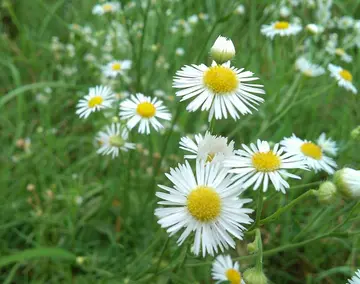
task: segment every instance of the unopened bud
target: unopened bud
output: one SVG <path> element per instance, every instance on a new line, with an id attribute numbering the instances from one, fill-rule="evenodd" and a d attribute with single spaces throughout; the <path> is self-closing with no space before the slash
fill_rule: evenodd
<path id="1" fill-rule="evenodd" d="M 354 199 L 360 199 L 360 171 L 349 168 L 343 168 L 335 173 L 333 178 L 334 184 L 335 184 L 339 191 L 344 197 Z"/>
<path id="2" fill-rule="evenodd" d="M 356 141 L 359 142 L 360 142 L 360 125 L 358 126 L 354 129 L 351 132 L 351 138 Z"/>
<path id="3" fill-rule="evenodd" d="M 232 59 L 235 55 L 235 48 L 233 43 L 231 40 L 221 36 L 219 36 L 216 40 L 212 47 L 211 46 L 210 54 L 213 59 L 217 64 L 221 64 L 226 62 Z"/>
<path id="4" fill-rule="evenodd" d="M 247 247 L 248 252 L 252 254 L 257 252 L 258 250 L 257 242 L 255 241 L 253 242 L 248 244 Z"/>
<path id="5" fill-rule="evenodd" d="M 243 274 L 243 280 L 244 280 L 246 284 L 267 284 L 267 279 L 264 273 L 260 271 L 258 271 L 255 267 L 253 268 L 247 269 Z"/>
<path id="6" fill-rule="evenodd" d="M 325 181 L 327 182 L 322 183 L 319 188 L 316 192 L 316 195 L 320 203 L 330 203 L 335 199 L 337 190 L 335 184 L 330 181 Z"/>

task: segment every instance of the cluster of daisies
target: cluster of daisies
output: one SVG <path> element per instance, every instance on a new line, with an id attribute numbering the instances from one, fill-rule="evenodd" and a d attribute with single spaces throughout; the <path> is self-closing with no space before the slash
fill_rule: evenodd
<path id="1" fill-rule="evenodd" d="M 267 13 L 273 15 L 277 20 L 261 27 L 261 33 L 272 40 L 275 36 L 283 37 L 287 37 L 296 35 L 305 30 L 305 40 L 300 44 L 304 53 L 296 60 L 295 65 L 296 69 L 306 76 L 311 77 L 316 77 L 325 74 L 325 68 L 318 64 L 313 63 L 311 58 L 317 57 L 321 57 L 324 49 L 332 58 L 332 60 L 337 60 L 337 58 L 346 63 L 352 62 L 352 56 L 347 53 L 346 48 L 353 46 L 360 47 L 360 20 L 355 20 L 347 15 L 340 18 L 332 17 L 331 11 L 332 5 L 332 0 L 325 1 L 319 1 L 310 3 L 306 1 L 302 3 L 305 7 L 300 6 L 300 0 L 296 3 L 286 3 L 289 1 L 280 1 L 279 6 L 272 4 L 267 7 Z M 328 63 L 327 68 L 331 76 L 335 79 L 338 85 L 357 95 L 357 89 L 353 83 L 353 75 L 348 69 L 336 64 Z M 310 14 L 314 9 L 314 22 L 306 24 L 301 24 L 301 18 L 296 16 L 297 12 L 302 13 L 303 9 L 308 9 Z M 340 46 L 339 42 L 339 33 L 335 31 L 338 30 L 342 33 L 353 28 L 353 34 L 349 31 Z M 322 59 L 323 62 L 328 62 L 329 55 Z M 356 43 L 350 44 L 355 39 L 359 39 L 358 46 Z M 315 52 L 320 47 L 319 52 Z"/>

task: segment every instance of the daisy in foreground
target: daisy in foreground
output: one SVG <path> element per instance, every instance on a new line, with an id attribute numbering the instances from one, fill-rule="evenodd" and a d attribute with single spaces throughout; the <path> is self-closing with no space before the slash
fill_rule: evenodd
<path id="1" fill-rule="evenodd" d="M 171 115 L 163 104 L 163 102 L 156 98 L 147 97 L 140 93 L 135 94 L 137 95 L 131 95 L 131 97 L 120 104 L 120 118 L 123 119 L 128 120 L 127 127 L 130 129 L 134 128 L 139 123 L 138 132 L 142 134 L 150 134 L 150 124 L 157 132 L 164 126 L 159 122 L 157 118 L 167 120 L 171 120 Z"/>
<path id="2" fill-rule="evenodd" d="M 214 261 L 212 268 L 212 276 L 214 280 L 217 280 L 216 284 L 219 284 L 225 282 L 223 281 L 228 281 L 232 284 L 245 284 L 244 280 L 242 280 L 242 276 L 239 270 L 240 269 L 239 264 L 238 262 L 233 263 L 231 257 L 228 255 L 218 255 Z"/>
<path id="3" fill-rule="evenodd" d="M 107 77 L 111 77 L 113 78 L 119 75 L 124 75 L 125 71 L 129 70 L 131 67 L 132 62 L 129 60 L 122 60 L 124 61 L 115 60 L 102 67 L 103 74 Z"/>
<path id="4" fill-rule="evenodd" d="M 92 13 L 96 15 L 102 15 L 108 13 L 114 13 L 120 10 L 120 3 L 116 2 L 106 2 L 104 3 L 95 5 L 93 8 Z"/>
<path id="5" fill-rule="evenodd" d="M 237 196 L 243 191 L 240 186 L 235 186 L 227 172 L 219 163 L 214 164 L 201 161 L 196 161 L 196 174 L 194 174 L 187 160 L 184 164 L 170 170 L 170 174 L 166 174 L 167 178 L 174 184 L 173 187 L 161 185 L 158 186 L 166 192 L 157 192 L 156 196 L 160 198 L 158 204 L 168 206 L 164 208 L 156 208 L 155 215 L 159 218 L 158 222 L 171 236 L 184 229 L 177 242 L 180 245 L 187 239 L 192 232 L 195 232 L 193 251 L 198 256 L 201 250 L 204 258 L 206 254 L 213 255 L 218 252 L 218 248 L 222 251 L 230 247 L 235 248 L 235 242 L 231 235 L 242 241 L 244 228 L 244 224 L 249 224 L 253 221 L 248 215 L 254 210 L 243 208 L 243 204 L 250 202 L 252 199 L 241 199 Z"/>
<path id="6" fill-rule="evenodd" d="M 295 35 L 299 33 L 302 29 L 303 28 L 299 25 L 294 23 L 290 23 L 286 21 L 278 21 L 274 22 L 269 25 L 262 25 L 261 29 L 261 33 L 270 38 L 271 39 L 273 39 L 276 35 L 280 35 L 282 37 L 286 36 Z"/>
<path id="7" fill-rule="evenodd" d="M 333 174 L 334 170 L 337 166 L 336 162 L 331 158 L 324 154 L 325 148 L 322 148 L 321 146 L 310 141 L 300 139 L 293 134 L 290 138 L 284 138 L 280 143 L 285 149 L 289 153 L 298 155 L 302 157 L 308 166 L 316 172 L 323 170 L 329 174 Z M 330 152 L 335 151 L 333 148 Z M 329 152 L 329 148 L 326 148 L 328 152 Z"/>
<path id="8" fill-rule="evenodd" d="M 234 142 L 230 141 L 228 144 L 228 139 L 225 137 L 212 135 L 208 132 L 206 132 L 204 138 L 201 134 L 195 135 L 195 141 L 194 141 L 188 137 L 182 137 L 180 143 L 180 148 L 193 153 L 192 155 L 185 155 L 185 159 L 196 159 L 214 163 L 218 162 L 222 162 L 225 158 L 233 155 L 234 147 Z"/>
<path id="9" fill-rule="evenodd" d="M 242 188 L 248 188 L 252 185 L 254 190 L 258 189 L 263 182 L 263 191 L 266 192 L 270 181 L 274 186 L 276 191 L 281 191 L 282 193 L 286 193 L 286 189 L 290 187 L 284 178 L 291 177 L 289 178 L 302 179 L 298 176 L 287 172 L 288 169 L 302 169 L 306 170 L 307 168 L 303 161 L 303 158 L 294 154 L 284 153 L 284 149 L 279 147 L 279 143 L 274 145 L 273 149 L 271 149 L 269 143 L 265 141 L 258 140 L 256 146 L 253 142 L 249 147 L 243 144 L 242 143 L 243 150 L 236 150 L 236 155 L 224 161 L 224 167 L 231 168 L 228 172 L 236 174 L 233 179 L 237 180 L 236 184 L 242 184 Z"/>
<path id="10" fill-rule="evenodd" d="M 119 123 L 114 123 L 106 127 L 105 131 L 99 132 L 96 138 L 97 142 L 99 143 L 100 147 L 97 151 L 98 154 L 107 155 L 112 155 L 112 159 L 118 156 L 120 150 L 127 152 L 129 150 L 135 148 L 135 143 L 127 143 L 128 135 L 128 131 L 126 128 L 122 128 Z"/>
<path id="11" fill-rule="evenodd" d="M 295 65 L 296 69 L 303 73 L 305 76 L 312 77 L 316 77 L 321 75 L 325 73 L 325 69 L 322 67 L 318 65 L 312 63 L 303 57 L 301 57 L 297 59 Z"/>
<path id="12" fill-rule="evenodd" d="M 77 108 L 76 113 L 81 118 L 86 118 L 93 112 L 103 109 L 111 107 L 112 102 L 115 100 L 115 95 L 109 87 L 98 86 L 89 89 L 89 93 L 82 99 L 78 103 L 76 107 Z"/>
<path id="13" fill-rule="evenodd" d="M 249 71 L 243 71 L 244 69 L 239 69 L 230 66 L 230 61 L 218 66 L 214 60 L 210 68 L 203 64 L 199 65 L 183 66 L 181 70 L 176 72 L 173 83 L 173 87 L 181 90 L 176 92 L 177 96 L 182 97 L 181 101 L 193 98 L 195 99 L 186 107 L 188 111 L 193 112 L 201 108 L 201 112 L 210 110 L 209 117 L 209 122 L 215 115 L 215 119 L 227 118 L 228 114 L 235 120 L 239 118 L 239 113 L 244 114 L 252 113 L 250 108 L 257 110 L 255 106 L 264 101 L 264 99 L 254 94 L 264 94 L 263 85 L 247 83 L 259 79 L 256 77 L 252 77 L 253 73 Z"/>
<path id="14" fill-rule="evenodd" d="M 360 269 L 358 269 L 355 273 L 355 274 L 352 278 L 348 280 L 348 284 L 360 284 Z"/>
<path id="15" fill-rule="evenodd" d="M 355 94 L 357 94 L 357 90 L 353 84 L 352 83 L 353 77 L 351 73 L 347 70 L 342 68 L 342 67 L 331 64 L 329 64 L 328 67 L 331 76 L 335 78 L 338 84 L 338 85 Z"/>

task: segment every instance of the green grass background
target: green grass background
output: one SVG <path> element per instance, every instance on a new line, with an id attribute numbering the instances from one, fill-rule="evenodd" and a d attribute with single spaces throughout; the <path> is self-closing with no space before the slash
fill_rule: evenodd
<path id="1" fill-rule="evenodd" d="M 159 160 L 157 154 L 163 150 L 164 135 L 153 133 L 150 138 L 133 133 L 132 139 L 150 151 L 138 150 L 114 160 L 96 155 L 93 143 L 94 134 L 108 121 L 101 115 L 92 115 L 86 122 L 75 115 L 75 106 L 80 96 L 95 84 L 100 84 L 99 74 L 82 62 L 88 46 L 80 44 L 79 52 L 73 59 L 78 69 L 77 74 L 68 79 L 56 69 L 56 63 L 50 48 L 51 37 L 58 36 L 63 43 L 69 41 L 69 23 L 88 24 L 95 30 L 107 32 L 107 19 L 90 14 L 95 0 L 33 0 L 3 1 L 1 9 L 1 31 L 8 34 L 0 40 L 0 156 L 1 161 L 0 180 L 0 283 L 212 283 L 210 273 L 212 258 L 197 258 L 186 251 L 187 246 L 177 247 L 175 238 L 167 239 L 167 233 L 157 225 L 153 212 L 156 205 L 152 174 Z M 359 144 L 350 141 L 350 131 L 360 124 L 359 97 L 336 86 L 328 74 L 314 79 L 302 78 L 293 68 L 302 36 L 271 41 L 260 34 L 260 26 L 271 21 L 271 17 L 263 15 L 264 6 L 271 1 L 243 1 L 247 11 L 244 16 L 231 15 L 234 1 L 179 1 L 175 3 L 159 0 L 151 2 L 144 39 L 134 37 L 133 46 L 124 52 L 119 41 L 114 57 L 133 59 L 132 84 L 123 86 L 119 81 L 118 90 L 141 91 L 150 95 L 157 89 L 163 89 L 169 97 L 165 102 L 173 114 L 180 104 L 172 88 L 172 76 L 182 65 L 196 63 L 209 63 L 208 51 L 218 34 L 230 37 L 234 42 L 237 52 L 233 64 L 254 72 L 265 86 L 265 102 L 254 115 L 243 117 L 239 121 L 225 120 L 216 122 L 215 133 L 232 137 L 237 145 L 254 141 L 258 138 L 276 142 L 294 133 L 303 138 L 315 139 L 324 131 L 340 144 L 340 153 L 337 161 L 340 167 L 347 165 L 359 169 Z M 358 253 L 360 240 L 357 235 L 347 235 L 359 228 L 359 211 L 341 229 L 344 234 L 325 238 L 330 230 L 345 219 L 354 202 L 338 200 L 330 205 L 322 205 L 313 197 L 283 215 L 275 222 L 262 228 L 264 247 L 264 269 L 271 283 L 344 283 L 360 265 Z M 206 122 L 206 113 L 185 113 L 185 103 L 181 103 L 177 130 L 171 135 L 162 166 L 156 182 L 166 183 L 163 173 L 181 161 L 183 153 L 177 148 L 181 135 L 198 132 Z M 207 13 L 211 19 L 207 22 L 200 21 L 189 36 L 168 33 L 172 18 L 185 18 L 200 12 Z M 290 190 L 286 196 L 271 190 L 266 194 L 263 216 L 267 216 L 312 186 Z M 246 244 L 254 239 L 247 235 L 230 254 L 239 258 L 242 269 L 253 266 L 255 260 L 246 252 Z M 334 14 L 358 16 L 360 12 L 360 1 L 334 1 Z M 358 49 L 350 51 L 355 60 L 346 66 L 353 73 L 355 85 L 360 89 Z M 40 203 L 41 215 L 26 201 L 35 195 L 25 189 L 29 183 L 35 184 Z M 306 173 L 295 186 L 328 179 L 325 174 Z M 126 18 L 130 23 L 143 22 L 146 11 L 137 6 Z M 39 104 L 35 99 L 36 94 L 46 87 L 54 89 L 47 105 Z M 31 137 L 31 154 L 24 154 L 16 145 L 17 139 Z M 154 65 L 159 55 L 164 56 L 170 67 L 167 71 Z M 305 23 L 309 23 L 313 16 L 305 9 L 298 12 Z M 184 47 L 184 57 L 173 56 L 176 47 Z M 150 51 L 151 44 L 160 44 L 159 52 Z M 85 199 L 80 206 L 74 201 L 77 195 Z M 169 7 L 174 12 L 170 18 L 164 14 Z M 75 262 L 78 256 L 86 258 L 83 263 Z M 250 190 L 245 194 L 255 198 L 255 193 Z M 323 53 L 319 45 L 313 54 Z M 300 244 L 293 248 L 288 248 L 289 244 Z M 14 162 L 14 157 L 20 157 L 19 162 Z"/>

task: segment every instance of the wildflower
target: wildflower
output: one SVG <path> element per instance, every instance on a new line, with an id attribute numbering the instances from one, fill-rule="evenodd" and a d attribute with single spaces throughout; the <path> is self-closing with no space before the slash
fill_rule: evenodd
<path id="1" fill-rule="evenodd" d="M 195 231 L 193 251 L 198 256 L 201 250 L 204 258 L 206 254 L 213 255 L 218 252 L 218 248 L 222 251 L 230 247 L 235 248 L 235 242 L 230 235 L 232 235 L 241 240 L 243 237 L 244 224 L 249 224 L 253 221 L 248 215 L 254 210 L 243 208 L 243 204 L 250 202 L 252 199 L 241 199 L 237 196 L 244 190 L 233 184 L 230 177 L 225 169 L 218 163 L 214 164 L 201 161 L 196 161 L 196 174 L 194 174 L 187 160 L 184 165 L 180 165 L 175 169 L 171 169 L 169 174 L 165 174 L 174 185 L 173 187 L 159 185 L 166 193 L 157 191 L 156 196 L 160 198 L 159 205 L 166 205 L 169 207 L 163 208 L 157 208 L 155 214 L 159 219 L 158 223 L 172 236 L 184 228 L 182 233 L 177 242 L 180 246 L 191 233 Z"/>
<path id="2" fill-rule="evenodd" d="M 194 154 L 189 155 L 185 155 L 185 159 L 196 159 L 215 163 L 224 161 L 224 159 L 233 155 L 234 145 L 233 140 L 228 143 L 228 139 L 225 137 L 212 135 L 207 131 L 204 137 L 201 134 L 195 135 L 195 142 L 188 137 L 182 137 L 180 143 L 180 148 L 192 153 Z"/>
<path id="3" fill-rule="evenodd" d="M 212 278 L 218 281 L 215 283 L 224 283 L 222 282 L 227 281 L 231 284 L 244 284 L 246 283 L 242 280 L 242 276 L 239 270 L 240 269 L 238 261 L 233 263 L 231 257 L 228 255 L 220 255 L 218 256 L 217 256 L 213 263 L 212 270 Z"/>
<path id="4" fill-rule="evenodd" d="M 258 271 L 254 266 L 254 268 L 250 268 L 246 270 L 243 274 L 243 278 L 246 283 L 247 284 L 266 284 L 268 283 L 267 278 L 263 272 L 262 271 Z"/>
<path id="5" fill-rule="evenodd" d="M 348 16 L 344 16 L 342 17 L 338 20 L 337 25 L 339 29 L 348 29 L 352 27 L 353 27 L 354 23 L 354 19 L 352 17 Z"/>
<path id="6" fill-rule="evenodd" d="M 197 15 L 193 15 L 189 17 L 188 20 L 189 23 L 195 25 L 198 21 L 199 19 Z"/>
<path id="7" fill-rule="evenodd" d="M 341 60 L 343 60 L 343 61 L 348 63 L 352 62 L 352 56 L 347 53 L 346 52 L 343 48 L 336 48 L 334 51 L 335 54 L 339 56 L 340 56 Z"/>
<path id="8" fill-rule="evenodd" d="M 176 48 L 175 53 L 177 56 L 183 56 L 185 53 L 184 49 L 180 47 L 178 48 Z"/>
<path id="9" fill-rule="evenodd" d="M 131 97 L 120 104 L 120 118 L 128 120 L 127 123 L 127 127 L 130 129 L 134 128 L 139 123 L 138 131 L 142 134 L 150 134 L 150 124 L 157 132 L 164 126 L 159 122 L 157 118 L 167 120 L 171 120 L 171 115 L 163 104 L 163 103 L 160 99 L 147 97 L 140 93 L 135 94 L 137 95 L 131 95 Z"/>
<path id="10" fill-rule="evenodd" d="M 348 280 L 348 284 L 360 284 L 360 269 L 358 269 L 355 273 L 355 274 L 352 278 Z"/>
<path id="11" fill-rule="evenodd" d="M 128 131 L 124 126 L 123 129 L 119 123 L 112 123 L 111 125 L 106 127 L 104 131 L 100 131 L 97 136 L 96 139 L 100 147 L 97 151 L 98 154 L 105 155 L 112 155 L 112 159 L 118 156 L 120 150 L 127 152 L 129 150 L 135 148 L 135 144 L 127 142 L 128 136 Z"/>
<path id="12" fill-rule="evenodd" d="M 357 94 L 357 90 L 353 84 L 352 83 L 353 77 L 351 73 L 347 70 L 342 68 L 342 67 L 331 64 L 330 65 L 329 63 L 328 68 L 330 72 L 330 75 L 336 79 L 338 85 L 355 94 Z"/>
<path id="13" fill-rule="evenodd" d="M 124 61 L 115 60 L 102 67 L 103 74 L 107 77 L 113 77 L 113 78 L 119 75 L 123 75 L 125 71 L 130 69 L 132 64 L 133 63 L 129 60 L 122 60 Z"/>
<path id="14" fill-rule="evenodd" d="M 232 59 L 235 55 L 235 48 L 231 39 L 227 39 L 226 37 L 219 36 L 211 48 L 210 53 L 211 57 L 215 60 L 216 63 L 221 64 L 222 64 Z"/>
<path id="15" fill-rule="evenodd" d="M 282 18 L 286 18 L 290 16 L 291 14 L 291 9 L 289 9 L 289 8 L 285 6 L 281 6 L 280 9 L 279 13 Z"/>
<path id="16" fill-rule="evenodd" d="M 224 166 L 231 169 L 228 171 L 235 174 L 234 180 L 237 180 L 236 184 L 241 184 L 243 188 L 248 188 L 254 184 L 253 190 L 258 189 L 263 182 L 263 191 L 266 192 L 270 181 L 274 186 L 276 191 L 286 192 L 285 190 L 290 187 L 284 178 L 289 178 L 302 179 L 298 176 L 287 172 L 287 169 L 307 169 L 303 161 L 303 159 L 295 154 L 284 153 L 284 149 L 279 147 L 279 143 L 274 145 L 273 149 L 271 149 L 269 143 L 265 141 L 258 140 L 256 145 L 255 143 L 250 144 L 250 148 L 242 143 L 243 150 L 239 150 L 235 151 L 236 155 L 229 158 L 224 161 Z"/>
<path id="17" fill-rule="evenodd" d="M 303 73 L 305 76 L 312 77 L 316 77 L 321 75 L 325 73 L 325 69 L 322 67 L 316 64 L 314 64 L 309 61 L 305 58 L 303 57 L 301 57 L 297 59 L 295 65 L 296 69 Z"/>
<path id="18" fill-rule="evenodd" d="M 106 2 L 104 3 L 95 5 L 93 8 L 92 13 L 95 15 L 102 15 L 110 13 L 114 13 L 120 10 L 120 3 L 116 2 Z"/>
<path id="19" fill-rule="evenodd" d="M 240 15 L 244 15 L 245 13 L 245 9 L 244 5 L 240 4 L 235 8 L 234 13 Z"/>
<path id="20" fill-rule="evenodd" d="M 326 138 L 326 134 L 324 133 L 322 133 L 319 137 L 317 141 L 317 144 L 321 147 L 324 152 L 330 155 L 335 156 L 337 155 L 338 148 L 335 141 L 330 138 Z"/>
<path id="21" fill-rule="evenodd" d="M 317 25 L 312 23 L 306 26 L 306 30 L 315 35 L 322 33 L 324 30 L 324 29 L 321 25 Z"/>
<path id="22" fill-rule="evenodd" d="M 84 98 L 79 101 L 76 107 L 77 107 L 76 114 L 78 114 L 80 118 L 86 118 L 93 112 L 110 107 L 115 98 L 114 94 L 113 93 L 109 87 L 105 87 L 100 85 L 89 89 L 89 93 Z"/>
<path id="23" fill-rule="evenodd" d="M 293 23 L 290 23 L 286 21 L 278 21 L 274 22 L 269 25 L 262 25 L 261 29 L 261 33 L 270 38 L 271 39 L 273 39 L 276 35 L 280 35 L 281 37 L 286 36 L 295 35 L 299 33 L 302 29 L 301 25 Z"/>
<path id="24" fill-rule="evenodd" d="M 179 71 L 177 71 L 172 87 L 182 90 L 176 92 L 177 96 L 182 97 L 182 101 L 191 98 L 196 97 L 187 107 L 188 111 L 193 112 L 201 108 L 202 112 L 210 110 L 209 117 L 209 122 L 215 116 L 216 119 L 228 118 L 228 112 L 232 118 L 236 120 L 239 116 L 238 111 L 242 114 L 252 113 L 250 108 L 256 109 L 254 105 L 257 105 L 265 100 L 262 98 L 250 93 L 260 94 L 264 94 L 263 85 L 255 84 L 249 84 L 246 82 L 257 80 L 250 71 L 243 71 L 244 69 L 238 69 L 230 66 L 230 61 L 218 66 L 215 62 L 209 67 L 203 64 L 199 65 L 185 66 Z"/>
<path id="25" fill-rule="evenodd" d="M 320 185 L 318 190 L 316 191 L 316 195 L 320 203 L 323 203 L 328 204 L 333 202 L 336 196 L 337 190 L 337 189 L 334 183 L 330 181 L 325 181 L 327 182 L 324 182 Z"/>
<path id="26" fill-rule="evenodd" d="M 338 188 L 340 193 L 347 198 L 360 199 L 360 171 L 349 168 L 343 168 L 335 173 L 334 178 L 334 182 L 337 187 Z"/>
<path id="27" fill-rule="evenodd" d="M 297 137 L 293 134 L 290 138 L 285 138 L 279 143 L 284 147 L 286 152 L 293 154 L 300 155 L 305 161 L 308 166 L 316 172 L 323 170 L 330 174 L 334 174 L 334 170 L 337 166 L 336 162 L 331 158 L 324 154 L 324 149 L 319 145 L 307 140 L 303 140 Z"/>

